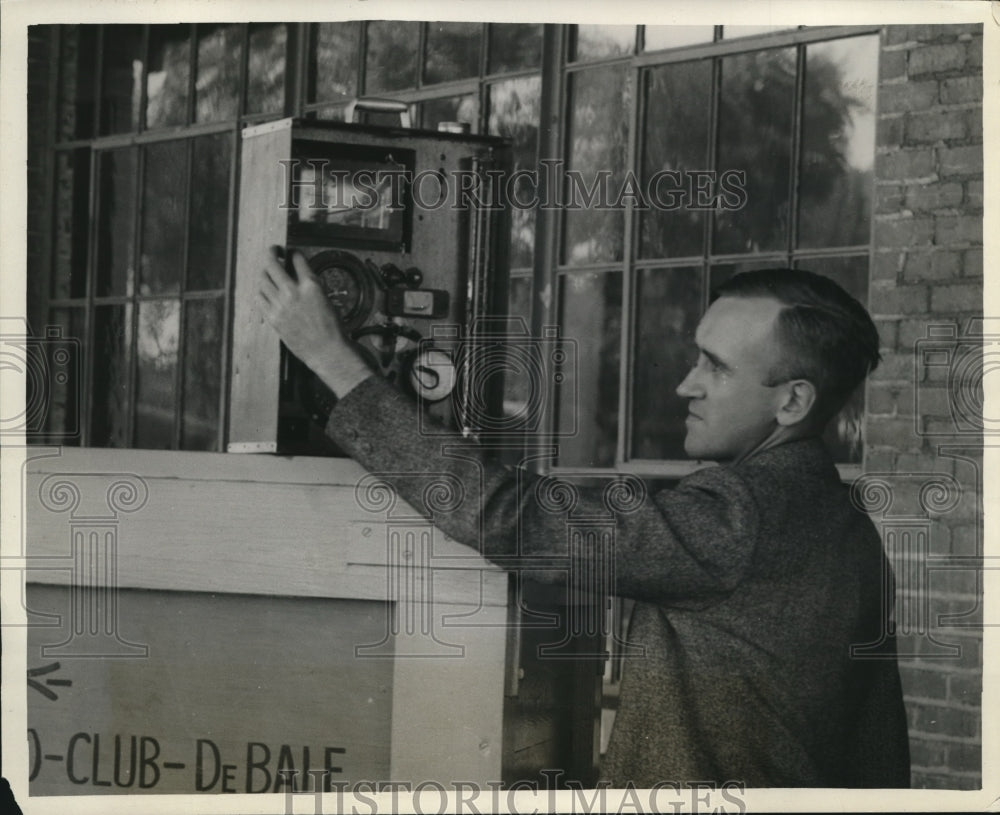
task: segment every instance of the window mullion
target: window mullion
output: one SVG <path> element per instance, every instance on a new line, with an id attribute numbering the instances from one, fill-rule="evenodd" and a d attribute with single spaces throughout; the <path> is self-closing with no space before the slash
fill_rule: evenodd
<path id="1" fill-rule="evenodd" d="M 799 181 L 801 170 L 802 144 L 802 134 L 804 123 L 805 80 L 806 70 L 806 45 L 798 45 L 796 51 L 796 65 L 795 96 L 793 110 L 793 124 L 788 196 L 789 206 L 789 220 L 787 254 L 789 266 L 798 241 Z"/>
<path id="2" fill-rule="evenodd" d="M 184 216 L 182 268 L 179 315 L 177 361 L 174 373 L 174 428 L 172 449 L 181 449 L 183 407 L 185 402 L 184 383 L 184 362 L 187 354 L 186 331 L 187 306 L 188 300 L 186 296 L 190 271 L 190 237 L 192 177 L 194 163 L 193 158 L 195 146 L 195 139 L 186 139 L 186 182 L 184 194 Z"/>
<path id="3" fill-rule="evenodd" d="M 631 410 L 632 397 L 631 392 L 635 322 L 634 304 L 635 296 L 634 263 L 633 259 L 638 218 L 634 206 L 634 200 L 630 196 L 623 214 L 622 318 L 620 344 L 620 366 L 618 403 L 619 409 L 615 461 L 616 465 L 622 465 L 629 457 L 632 431 Z M 629 114 L 629 131 L 627 139 L 626 173 L 635 172 L 637 178 L 641 176 L 640 159 L 640 140 L 641 124 L 644 114 L 641 83 L 643 73 L 633 64 L 629 70 L 632 90 Z"/>
<path id="4" fill-rule="evenodd" d="M 131 287 L 126 289 L 131 305 L 130 332 L 130 346 L 128 350 L 128 367 L 126 425 L 126 447 L 135 448 L 135 419 L 138 369 L 139 290 L 140 286 L 142 247 L 143 240 L 142 229 L 144 206 L 144 189 L 146 157 L 146 148 L 132 147 L 128 149 L 137 151 L 136 166 L 137 170 L 134 185 L 136 206 L 133 223 L 133 254 L 131 266 L 134 277 Z"/>
<path id="5" fill-rule="evenodd" d="M 240 130 L 238 123 L 232 130 L 232 143 L 230 153 L 230 167 L 228 201 L 229 220 L 227 225 L 225 270 L 224 279 L 223 326 L 220 371 L 221 386 L 219 395 L 218 430 L 217 449 L 224 451 L 223 444 L 228 435 L 229 403 L 229 371 L 230 365 L 234 304 L 232 279 L 236 246 L 235 238 L 239 207 L 237 199 L 239 167 L 241 166 L 241 145 Z"/>
<path id="6" fill-rule="evenodd" d="M 712 58 L 712 72 L 708 144 L 706 152 L 706 170 L 717 171 L 719 150 L 718 140 L 719 130 L 719 118 L 721 103 L 722 61 L 720 57 Z M 707 310 L 710 293 L 709 288 L 710 280 L 710 261 L 713 251 L 713 240 L 715 220 L 715 209 L 706 211 L 703 226 L 703 265 L 702 308 Z M 719 27 L 716 27 L 716 38 L 720 35 Z"/>
<path id="7" fill-rule="evenodd" d="M 95 315 L 94 299 L 96 290 L 98 227 L 98 192 L 100 183 L 98 154 L 97 150 L 89 150 L 89 165 L 90 187 L 88 197 L 88 236 L 84 328 L 84 367 L 81 385 L 82 391 L 78 400 L 81 428 L 81 446 L 89 446 L 91 437 L 91 417 L 94 394 L 93 383 L 93 372 L 96 358 Z"/>

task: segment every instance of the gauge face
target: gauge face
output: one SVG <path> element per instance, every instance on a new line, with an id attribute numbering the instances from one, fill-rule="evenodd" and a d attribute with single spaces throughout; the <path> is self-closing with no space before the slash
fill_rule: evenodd
<path id="1" fill-rule="evenodd" d="M 339 315 L 348 331 L 353 331 L 361 327 L 369 317 L 374 306 L 375 284 L 371 274 L 362 261 L 353 254 L 338 250 L 327 250 L 314 256 L 310 262 L 327 298 Z"/>
<path id="2" fill-rule="evenodd" d="M 362 294 L 361 286 L 354 272 L 343 267 L 333 266 L 322 270 L 320 276 L 321 283 L 328 299 L 343 318 L 348 321 L 357 314 L 361 306 Z"/>

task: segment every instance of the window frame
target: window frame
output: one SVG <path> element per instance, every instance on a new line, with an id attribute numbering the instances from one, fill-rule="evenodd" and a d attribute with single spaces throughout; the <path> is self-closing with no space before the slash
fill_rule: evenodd
<path id="1" fill-rule="evenodd" d="M 60 156 L 85 147 L 90 153 L 87 291 L 85 298 L 54 298 L 51 289 L 55 255 L 50 251 L 44 258 L 46 284 L 41 303 L 32 304 L 47 314 L 54 308 L 82 308 L 85 329 L 86 365 L 81 392 L 90 395 L 94 368 L 93 340 L 95 307 L 116 299 L 95 297 L 97 164 L 101 153 L 121 146 L 141 153 L 145 145 L 229 132 L 234 140 L 230 158 L 229 214 L 226 241 L 226 271 L 223 289 L 176 294 L 182 303 L 201 297 L 223 296 L 225 321 L 221 362 L 223 379 L 219 409 L 219 451 L 223 447 L 229 410 L 227 381 L 230 375 L 232 300 L 241 129 L 248 125 L 290 116 L 310 118 L 339 111 L 348 99 L 315 101 L 310 78 L 319 23 L 285 23 L 284 105 L 279 112 L 247 113 L 250 23 L 242 23 L 238 111 L 234 118 L 219 122 L 196 122 L 199 30 L 210 24 L 189 23 L 189 66 L 186 124 L 146 129 L 150 26 L 144 26 L 139 126 L 134 132 L 100 136 L 103 43 L 107 25 L 98 26 L 93 84 L 94 118 L 91 137 L 57 140 L 57 102 L 53 93 L 49 131 L 50 176 L 44 209 L 55 230 L 55 166 Z M 645 51 L 645 26 L 636 25 L 632 53 L 596 59 L 571 60 L 577 27 L 570 24 L 543 24 L 538 65 L 510 71 L 490 71 L 491 23 L 479 22 L 479 63 L 477 76 L 428 84 L 424 82 L 428 27 L 435 23 L 421 20 L 415 87 L 377 95 L 415 105 L 472 93 L 478 96 L 477 132 L 487 132 L 491 88 L 498 82 L 538 75 L 541 84 L 536 157 L 568 161 L 570 144 L 569 78 L 577 72 L 623 64 L 633 90 L 629 106 L 626 169 L 641 172 L 644 84 L 647 71 L 665 65 L 701 59 L 712 59 L 713 93 L 710 132 L 711 146 L 717 145 L 717 100 L 721 59 L 726 56 L 794 46 L 801 64 L 808 44 L 880 33 L 882 25 L 798 27 L 725 40 L 722 26 L 714 26 L 713 41 Z M 557 325 L 559 302 L 546 293 L 557 291 L 562 277 L 580 272 L 619 272 L 622 276 L 622 321 L 618 394 L 619 416 L 615 463 L 612 467 L 564 467 L 543 458 L 538 469 L 568 475 L 582 470 L 593 476 L 627 473 L 675 479 L 704 466 L 703 462 L 634 458 L 629 455 L 633 430 L 631 383 L 635 369 L 636 277 L 644 269 L 701 264 L 703 277 L 715 263 L 750 259 L 747 254 L 731 255 L 704 253 L 696 258 L 634 258 L 640 220 L 631 201 L 623 212 L 623 260 L 616 262 L 579 265 L 562 263 L 561 254 L 566 227 L 566 212 L 536 209 L 532 265 L 511 269 L 511 277 L 529 282 L 531 308 L 524 317 L 537 337 L 545 326 Z M 806 258 L 871 256 L 871 242 L 853 247 L 803 250 L 795 248 L 795 216 L 784 250 L 757 255 L 791 263 Z M 542 429 L 529 443 L 539 449 L 557 442 L 552 393 L 548 395 Z M 804 80 L 800 64 L 797 72 L 792 162 L 798 167 Z M 367 21 L 358 22 L 357 88 L 365 88 Z M 59 86 L 62 27 L 53 25 L 51 60 L 54 92 Z M 89 397 L 80 400 L 82 445 L 88 445 L 92 417 Z M 790 179 L 789 207 L 798 210 L 797 169 Z M 121 301 L 133 302 L 133 331 L 142 297 L 137 293 Z M 845 478 L 859 472 L 862 465 L 838 465 Z M 144 174 L 137 158 L 136 196 L 141 195 Z M 183 333 L 176 374 L 182 376 Z M 129 415 L 136 410 L 130 392 Z M 136 213 L 137 242 L 141 215 Z M 134 369 L 129 390 L 135 387 Z"/>

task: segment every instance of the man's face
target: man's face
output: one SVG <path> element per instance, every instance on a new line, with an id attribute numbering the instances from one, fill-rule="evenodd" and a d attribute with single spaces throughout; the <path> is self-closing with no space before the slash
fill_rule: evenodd
<path id="1" fill-rule="evenodd" d="M 698 361 L 677 389 L 677 394 L 690 400 L 684 447 L 687 454 L 694 458 L 718 461 L 733 460 L 750 451 L 766 439 L 777 426 L 776 419 L 783 395 L 782 389 L 764 386 L 780 358 L 778 341 L 774 336 L 774 324 L 781 307 L 777 301 L 767 298 L 721 297 L 710 306 L 697 328 L 695 340 L 698 350 Z"/>

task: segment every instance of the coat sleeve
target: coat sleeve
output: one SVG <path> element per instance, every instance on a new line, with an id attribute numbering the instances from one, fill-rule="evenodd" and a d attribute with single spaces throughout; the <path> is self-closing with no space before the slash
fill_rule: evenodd
<path id="1" fill-rule="evenodd" d="M 676 487 L 648 496 L 640 491 L 624 495 L 620 484 L 603 488 L 582 488 L 554 478 L 538 476 L 494 461 L 483 447 L 456 434 L 428 433 L 420 421 L 415 403 L 376 375 L 362 382 L 333 408 L 326 431 L 342 449 L 445 533 L 480 552 L 486 558 L 506 568 L 549 563 L 553 569 L 569 562 L 570 552 L 583 561 L 574 568 L 603 569 L 613 563 L 613 594 L 653 602 L 727 595 L 745 575 L 752 555 L 758 527 L 757 507 L 744 480 L 729 467 L 713 467 L 684 478 Z M 580 529 L 598 529 L 603 533 L 572 546 L 570 542 Z"/>

